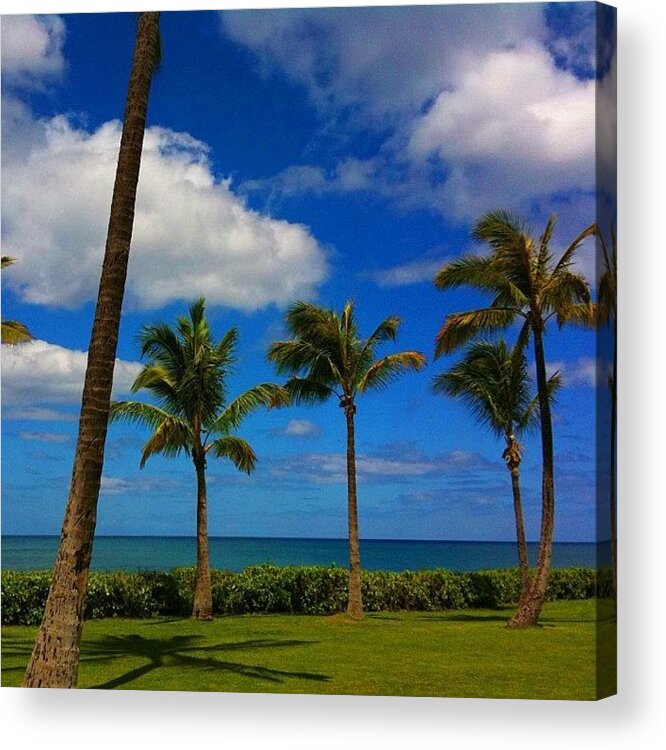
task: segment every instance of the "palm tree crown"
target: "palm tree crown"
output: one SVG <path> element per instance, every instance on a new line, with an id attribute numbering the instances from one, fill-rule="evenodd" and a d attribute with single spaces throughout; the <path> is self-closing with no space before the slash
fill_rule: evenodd
<path id="1" fill-rule="evenodd" d="M 493 296 L 489 306 L 479 309 L 449 315 L 436 336 L 436 357 L 454 350 L 470 339 L 481 334 L 506 329 L 521 317 L 529 327 L 542 330 L 548 321 L 555 316 L 559 325 L 570 324 L 589 325 L 593 313 L 588 282 L 584 276 L 572 269 L 575 254 L 584 240 L 597 232 L 593 224 L 581 232 L 555 262 L 551 250 L 551 244 L 557 218 L 552 215 L 538 241 L 533 238 L 519 218 L 505 211 L 494 211 L 486 214 L 477 222 L 472 233 L 473 239 L 488 245 L 491 250 L 490 256 L 465 256 L 441 269 L 435 278 L 435 284 L 441 291 L 463 286 L 470 286 Z"/>
<path id="2" fill-rule="evenodd" d="M 300 301 L 293 304 L 286 314 L 286 322 L 292 340 L 275 342 L 269 349 L 268 357 L 276 366 L 279 373 L 291 376 L 286 385 L 294 402 L 313 403 L 325 400 L 333 395 L 338 397 L 342 407 L 351 406 L 357 394 L 386 386 L 404 372 L 422 370 L 426 362 L 424 355 L 414 350 L 389 354 L 377 359 L 376 348 L 386 341 L 395 341 L 401 321 L 398 316 L 391 316 L 382 321 L 368 338 L 361 339 L 355 318 L 353 301 L 348 301 L 340 313 L 309 303 Z"/>
<path id="3" fill-rule="evenodd" d="M 227 404 L 226 380 L 234 363 L 238 334 L 235 328 L 231 328 L 218 343 L 214 342 L 204 312 L 206 303 L 201 299 L 191 306 L 189 317 L 179 316 L 175 330 L 165 324 L 146 325 L 141 334 L 142 356 L 150 358 L 134 382 L 131 391 L 148 390 L 160 405 L 135 402 L 113 402 L 111 410 L 112 419 L 140 423 L 152 429 L 153 433 L 144 446 L 141 459 L 142 468 L 151 455 L 158 453 L 171 457 L 186 452 L 196 459 L 198 450 L 203 456 L 228 457 L 239 470 L 249 473 L 255 468 L 256 456 L 250 445 L 240 437 L 231 434 L 249 413 L 260 407 L 270 408 L 288 403 L 287 393 L 276 384 L 267 383 L 255 386 Z"/>
<path id="4" fill-rule="evenodd" d="M 436 376 L 433 382 L 433 392 L 459 398 L 468 406 L 478 422 L 490 429 L 492 433 L 509 441 L 514 439 L 516 435 L 530 431 L 538 426 L 539 410 L 538 396 L 531 391 L 527 359 L 525 352 L 525 341 L 520 341 L 511 349 L 503 339 L 497 342 L 483 341 L 474 342 L 468 346 L 462 359 L 447 371 Z M 551 399 L 561 384 L 560 375 L 556 372 L 548 380 Z"/>

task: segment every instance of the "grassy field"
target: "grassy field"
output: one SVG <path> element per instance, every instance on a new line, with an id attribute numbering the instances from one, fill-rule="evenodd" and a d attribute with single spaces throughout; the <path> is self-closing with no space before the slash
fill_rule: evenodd
<path id="1" fill-rule="evenodd" d="M 615 653 L 604 653 L 597 671 L 595 652 L 595 604 L 591 601 L 552 602 L 545 607 L 542 628 L 509 632 L 504 626 L 510 610 L 471 610 L 431 613 L 372 614 L 358 624 L 341 615 L 326 617 L 278 615 L 223 616 L 207 624 L 184 619 L 126 620 L 102 620 L 85 623 L 79 681 L 83 688 L 393 695 L 578 699 L 594 699 L 598 692 L 609 693 Z M 2 686 L 19 686 L 36 631 L 34 627 L 6 626 L 2 628 Z M 599 632 L 610 635 L 615 622 L 606 619 L 599 624 Z"/>

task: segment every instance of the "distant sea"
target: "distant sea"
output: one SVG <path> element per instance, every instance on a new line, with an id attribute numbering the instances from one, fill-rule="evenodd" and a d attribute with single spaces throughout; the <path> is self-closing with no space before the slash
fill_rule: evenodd
<path id="1" fill-rule="evenodd" d="M 380 569 L 396 571 L 441 568 L 460 571 L 513 567 L 517 565 L 516 544 L 509 542 L 367 540 L 361 542 L 362 565 L 367 569 Z M 248 566 L 263 563 L 282 565 L 347 565 L 347 541 L 343 539 L 316 539 L 216 537 L 210 539 L 211 568 L 239 571 Z M 95 541 L 92 563 L 93 570 L 169 570 L 175 567 L 195 565 L 195 539 L 187 537 L 126 537 L 98 536 Z M 50 568 L 54 562 L 58 541 L 56 536 L 2 536 L 1 559 L 3 569 L 30 570 Z M 553 562 L 555 567 L 583 566 L 596 567 L 596 543 L 554 543 Z M 530 563 L 535 564 L 538 548 L 535 542 L 529 545 Z M 600 545 L 600 551 L 605 558 L 605 545 Z"/>

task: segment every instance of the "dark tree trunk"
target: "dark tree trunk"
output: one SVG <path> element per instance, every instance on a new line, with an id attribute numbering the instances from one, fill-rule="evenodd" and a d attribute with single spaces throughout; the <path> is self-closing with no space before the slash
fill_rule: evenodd
<path id="1" fill-rule="evenodd" d="M 535 574 L 527 594 L 519 604 L 516 612 L 508 623 L 509 628 L 522 628 L 537 625 L 545 598 L 551 568 L 555 505 L 554 482 L 553 441 L 552 423 L 548 393 L 543 342 L 543 327 L 536 323 L 533 328 L 541 429 L 543 473 L 542 482 L 542 512 L 539 550 Z"/>
<path id="2" fill-rule="evenodd" d="M 207 524 L 207 496 L 205 472 L 205 457 L 202 451 L 194 458 L 197 477 L 197 566 L 192 617 L 198 620 L 211 620 L 213 616 L 212 592 Z"/>
<path id="3" fill-rule="evenodd" d="M 611 395 L 611 424 L 610 467 L 610 533 L 611 555 L 611 571 L 614 602 L 617 603 L 617 540 L 616 517 L 616 455 L 617 421 L 617 331 L 615 323 L 615 337 Z"/>
<path id="4" fill-rule="evenodd" d="M 512 483 L 516 531 L 520 575 L 521 583 L 521 592 L 519 600 L 521 603 L 529 591 L 531 582 L 528 553 L 524 525 L 519 473 L 519 466 L 514 466 L 510 468 Z"/>
<path id="5" fill-rule="evenodd" d="M 52 580 L 41 625 L 23 683 L 27 687 L 77 687 L 79 649 L 84 615 L 89 568 L 92 552 L 117 343 L 129 253 L 149 91 L 159 48 L 159 13 L 141 13 L 139 21 L 130 77 L 102 271 L 86 369 L 77 443 L 70 489 Z"/>
<path id="6" fill-rule="evenodd" d="M 358 526 L 357 494 L 356 479 L 355 446 L 354 415 L 357 408 L 349 398 L 344 405 L 347 430 L 347 467 L 348 489 L 348 516 L 350 573 L 349 578 L 349 594 L 347 614 L 354 619 L 363 619 L 363 610 L 361 584 L 360 544 Z"/>

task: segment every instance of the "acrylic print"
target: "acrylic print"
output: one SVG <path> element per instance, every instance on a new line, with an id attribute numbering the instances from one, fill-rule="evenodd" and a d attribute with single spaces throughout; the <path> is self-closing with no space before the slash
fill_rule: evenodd
<path id="1" fill-rule="evenodd" d="M 617 544 L 615 482 L 616 406 L 615 10 L 607 5 L 563 3 L 2 16 L 2 686 L 29 687 L 593 700 L 614 694 Z"/>

